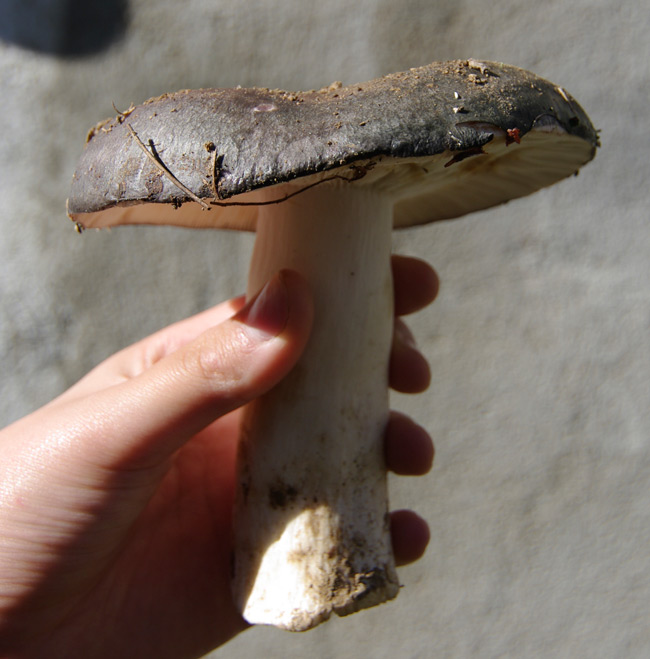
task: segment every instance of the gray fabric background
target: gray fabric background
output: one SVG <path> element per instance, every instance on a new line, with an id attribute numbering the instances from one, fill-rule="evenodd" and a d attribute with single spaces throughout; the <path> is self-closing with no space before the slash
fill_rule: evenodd
<path id="1" fill-rule="evenodd" d="M 295 635 L 260 627 L 247 632 L 211 655 L 217 657 L 411 658 L 446 657 L 649 657 L 650 651 L 650 263 L 649 181 L 650 11 L 646 3 L 585 0 L 526 3 L 503 0 L 241 0 L 104 0 L 0 0 L 0 369 L 0 424 L 8 423 L 52 398 L 102 359 L 135 339 L 243 290 L 252 236 L 158 228 L 129 228 L 76 235 L 64 212 L 68 185 L 88 127 L 115 111 L 165 91 L 188 87 L 250 85 L 302 89 L 358 81 L 435 60 L 468 57 L 506 61 L 533 70 L 574 94 L 602 131 L 602 150 L 580 176 L 526 199 L 464 219 L 396 234 L 395 250 L 429 259 L 441 274 L 442 290 L 436 305 L 412 318 L 412 326 L 433 367 L 434 381 L 427 395 L 394 397 L 394 404 L 430 428 L 437 445 L 436 467 L 427 479 L 391 479 L 393 507 L 414 507 L 431 522 L 432 540 L 426 558 L 400 572 L 404 588 L 396 602 Z"/>

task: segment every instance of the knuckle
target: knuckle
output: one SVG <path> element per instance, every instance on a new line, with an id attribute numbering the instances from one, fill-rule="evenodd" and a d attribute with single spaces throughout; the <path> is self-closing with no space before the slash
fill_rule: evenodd
<path id="1" fill-rule="evenodd" d="M 237 327 L 233 327 L 230 331 L 216 335 L 212 332 L 208 332 L 189 350 L 185 351 L 183 358 L 183 369 L 191 378 L 195 378 L 210 389 L 222 391 L 235 385 L 243 379 L 245 372 L 246 357 L 252 350 L 245 332 Z"/>

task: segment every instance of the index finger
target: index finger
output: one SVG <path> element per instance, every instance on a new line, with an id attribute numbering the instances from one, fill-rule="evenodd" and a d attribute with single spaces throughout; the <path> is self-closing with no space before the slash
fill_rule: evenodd
<path id="1" fill-rule="evenodd" d="M 105 360 L 64 393 L 55 400 L 59 401 L 89 394 L 126 380 L 136 377 L 169 354 L 188 344 L 208 329 L 217 325 L 231 317 L 241 309 L 245 303 L 244 296 L 228 300 L 188 318 L 179 321 L 152 334 L 121 350 Z"/>

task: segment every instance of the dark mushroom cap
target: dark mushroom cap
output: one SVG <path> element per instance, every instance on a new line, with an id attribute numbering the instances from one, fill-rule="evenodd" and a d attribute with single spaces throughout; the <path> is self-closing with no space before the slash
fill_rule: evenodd
<path id="1" fill-rule="evenodd" d="M 339 82 L 319 91 L 293 92 L 253 88 L 186 90 L 152 99 L 94 127 L 74 176 L 68 206 L 69 216 L 83 228 L 142 223 L 203 227 L 254 228 L 259 191 L 274 186 L 278 200 L 297 188 L 333 178 L 350 180 L 352 185 L 374 185 L 393 195 L 395 226 L 406 226 L 456 217 L 528 194 L 570 175 L 593 158 L 598 142 L 596 131 L 578 103 L 560 87 L 518 68 L 496 63 L 466 60 L 437 63 L 344 88 Z"/>

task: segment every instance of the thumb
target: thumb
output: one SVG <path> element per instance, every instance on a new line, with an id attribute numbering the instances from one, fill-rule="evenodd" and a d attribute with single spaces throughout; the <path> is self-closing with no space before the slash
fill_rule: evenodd
<path id="1" fill-rule="evenodd" d="M 108 435 L 101 444 L 113 455 L 104 457 L 114 464 L 128 458 L 129 464 L 150 464 L 167 458 L 191 437 L 218 418 L 263 394 L 283 378 L 293 367 L 306 345 L 313 317 L 311 294 L 305 281 L 294 271 L 282 271 L 273 277 L 253 299 L 233 317 L 206 331 L 195 340 L 163 358 L 142 374 L 92 397 L 101 409 L 93 412 L 93 417 L 100 420 L 101 433 Z"/>

